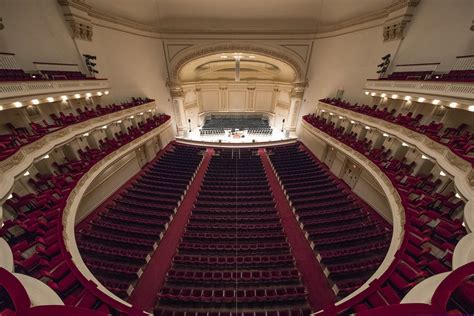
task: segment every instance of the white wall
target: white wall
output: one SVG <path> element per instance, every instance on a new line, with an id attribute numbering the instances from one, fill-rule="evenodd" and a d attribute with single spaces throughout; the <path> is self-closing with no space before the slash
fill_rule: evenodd
<path id="1" fill-rule="evenodd" d="M 424 0 L 416 7 L 413 20 L 408 27 L 405 38 L 402 42 L 393 64 L 429 63 L 432 62 L 440 62 L 441 64 L 438 69 L 441 71 L 449 71 L 454 61 L 456 56 L 467 55 L 472 55 L 474 52 L 474 34 L 470 29 L 474 15 L 474 0 Z"/>
<path id="2" fill-rule="evenodd" d="M 34 70 L 33 61 L 44 62 L 68 63 L 81 64 L 81 57 L 70 35 L 68 27 L 64 19 L 61 9 L 57 3 L 57 0 L 6 0 L 0 2 L 0 15 L 6 28 L 0 32 L 0 52 L 10 53 L 14 53 L 18 64 L 25 70 Z"/>

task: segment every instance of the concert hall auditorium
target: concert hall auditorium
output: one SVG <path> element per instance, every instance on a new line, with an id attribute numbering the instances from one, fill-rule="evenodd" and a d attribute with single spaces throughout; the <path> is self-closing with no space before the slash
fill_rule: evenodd
<path id="1" fill-rule="evenodd" d="M 0 316 L 355 316 L 474 315 L 474 0 L 0 0 Z"/>

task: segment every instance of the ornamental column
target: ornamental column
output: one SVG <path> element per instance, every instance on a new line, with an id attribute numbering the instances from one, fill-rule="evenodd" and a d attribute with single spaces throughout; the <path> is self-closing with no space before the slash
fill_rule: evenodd
<path id="1" fill-rule="evenodd" d="M 182 136 L 187 129 L 187 125 L 185 113 L 184 108 L 184 92 L 182 88 L 180 87 L 172 87 L 170 88 L 170 92 L 172 99 L 173 107 L 175 115 L 175 119 L 177 126 L 178 132 L 178 136 Z"/>
<path id="2" fill-rule="evenodd" d="M 304 92 L 304 88 L 302 87 L 296 87 L 292 89 L 290 96 L 290 106 L 285 124 L 286 128 L 285 129 L 289 131 L 291 133 L 295 133 L 296 129 L 297 119 L 298 114 L 300 110 L 301 105 Z"/>

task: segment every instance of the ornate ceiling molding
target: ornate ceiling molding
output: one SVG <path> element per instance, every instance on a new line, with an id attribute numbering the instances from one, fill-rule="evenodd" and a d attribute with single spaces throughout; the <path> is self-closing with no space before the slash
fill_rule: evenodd
<path id="1" fill-rule="evenodd" d="M 296 53 L 275 45 L 238 41 L 221 41 L 219 42 L 212 42 L 199 45 L 195 45 L 184 49 L 174 55 L 173 59 L 169 61 L 170 65 L 170 76 L 169 80 L 171 86 L 182 83 L 179 77 L 180 70 L 188 63 L 196 59 L 206 56 L 222 52 L 232 51 L 263 55 L 269 57 L 274 58 L 287 64 L 295 71 L 296 75 L 294 83 L 305 83 L 305 63 Z"/>
<path id="2" fill-rule="evenodd" d="M 403 9 L 416 7 L 421 0 L 398 0 L 379 10 L 354 18 L 343 21 L 330 25 L 322 25 L 316 28 L 298 31 L 297 32 L 289 30 L 285 32 L 278 30 L 244 31 L 222 30 L 205 31 L 207 30 L 173 30 L 165 29 L 149 25 L 133 20 L 120 17 L 97 9 L 92 6 L 85 3 L 81 0 L 57 0 L 61 6 L 67 6 L 83 12 L 91 18 L 117 24 L 137 30 L 147 32 L 170 35 L 177 34 L 228 34 L 232 35 L 245 34 L 312 34 L 316 35 L 324 33 L 339 31 L 348 28 L 376 21 L 380 21 L 380 25 L 384 24 L 384 20 L 393 12 Z"/>

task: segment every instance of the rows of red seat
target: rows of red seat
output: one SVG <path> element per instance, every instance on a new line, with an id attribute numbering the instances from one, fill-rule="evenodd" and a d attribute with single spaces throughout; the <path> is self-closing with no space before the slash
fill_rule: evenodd
<path id="1" fill-rule="evenodd" d="M 296 145 L 272 148 L 269 156 L 294 210 L 296 216 L 307 234 L 308 239 L 313 242 L 315 250 L 321 263 L 326 270 L 329 279 L 337 288 L 337 295 L 340 299 L 349 294 L 365 282 L 375 271 L 383 259 L 390 243 L 390 229 L 379 220 L 368 206 L 363 203 L 338 179 L 324 167 L 316 163 L 309 154 Z"/>
<path id="2" fill-rule="evenodd" d="M 85 278 L 75 265 L 65 245 L 63 234 L 62 214 L 69 194 L 84 173 L 108 154 L 136 138 L 166 122 L 170 117 L 163 114 L 150 118 L 139 127 L 134 130 L 134 134 L 122 141 L 115 139 L 105 139 L 101 148 L 91 148 L 80 152 L 81 160 L 68 160 L 55 164 L 56 171 L 52 175 L 38 174 L 32 184 L 37 192 L 21 196 L 13 192 L 11 198 L 6 201 L 4 205 L 14 217 L 5 221 L 0 230 L 0 234 L 9 244 L 13 253 L 16 272 L 26 274 L 44 282 L 57 292 L 66 305 L 77 306 L 102 311 L 108 314 L 118 308 L 124 310 L 129 309 L 97 290 L 97 285 Z"/>
<path id="3" fill-rule="evenodd" d="M 49 122 L 44 119 L 40 122 L 34 122 L 30 123 L 30 129 L 23 127 L 16 127 L 11 123 L 7 123 L 6 125 L 10 132 L 9 133 L 0 135 L 0 160 L 3 160 L 9 157 L 18 151 L 21 147 L 31 143 L 50 133 L 70 125 L 85 121 L 92 118 L 101 116 L 154 101 L 154 100 L 146 98 L 132 98 L 132 100 L 118 104 L 111 104 L 106 106 L 96 105 L 96 109 L 88 109 L 86 106 L 83 110 L 79 108 L 75 111 L 79 114 L 75 115 L 71 114 L 65 115 L 61 110 L 58 115 L 54 114 L 49 115 L 54 123 Z"/>
<path id="4" fill-rule="evenodd" d="M 414 71 L 394 72 L 390 74 L 385 78 L 381 78 L 381 80 L 419 80 L 442 81 L 467 82 L 474 82 L 474 70 L 452 70 L 447 73 L 436 73 L 433 71 Z"/>
<path id="5" fill-rule="evenodd" d="M 89 218 L 86 225 L 77 234 L 77 243 L 83 260 L 100 282 L 116 295 L 124 299 L 128 297 L 130 288 L 134 285 L 138 278 L 138 274 L 147 262 L 147 257 L 152 255 L 153 251 L 172 217 L 178 204 L 181 200 L 194 173 L 202 158 L 199 154 L 200 148 L 175 145 L 172 149 L 161 155 L 157 161 L 132 182 L 127 184 L 118 196 L 99 208 L 94 218 Z"/>
<path id="6" fill-rule="evenodd" d="M 454 192 L 437 191 L 441 181 L 432 180 L 433 175 L 413 175 L 415 163 L 409 163 L 392 158 L 390 151 L 380 147 L 375 149 L 367 139 L 359 140 L 353 132 L 348 133 L 341 127 L 336 128 L 334 123 L 314 115 L 307 115 L 303 118 L 308 123 L 360 152 L 381 168 L 392 182 L 401 197 L 405 210 L 404 239 L 395 259 L 390 267 L 368 291 L 347 302 L 339 308 L 350 308 L 354 311 L 359 311 L 383 305 L 397 304 L 407 292 L 426 277 L 451 270 L 452 255 L 456 244 L 466 233 L 459 215 L 465 203 L 455 196 Z"/>
<path id="7" fill-rule="evenodd" d="M 431 121 L 429 124 L 421 124 L 420 122 L 423 118 L 422 113 L 414 116 L 412 112 L 395 115 L 396 109 L 388 111 L 387 107 L 379 109 L 377 105 L 372 106 L 353 104 L 342 100 L 326 98 L 320 101 L 367 115 L 388 121 L 392 123 L 398 124 L 415 131 L 423 134 L 429 137 L 433 140 L 449 147 L 455 154 L 468 161 L 474 166 L 474 134 L 468 130 L 469 126 L 463 123 L 456 127 L 445 127 L 442 122 Z"/>
<path id="8" fill-rule="evenodd" d="M 307 295 L 284 233 L 281 224 L 259 155 L 247 149 L 238 150 L 220 150 L 212 157 L 184 234 L 167 275 L 165 284 L 158 296 L 155 315 L 186 315 L 219 316 L 243 315 L 248 316 L 309 315 L 310 311 L 307 301 Z"/>

